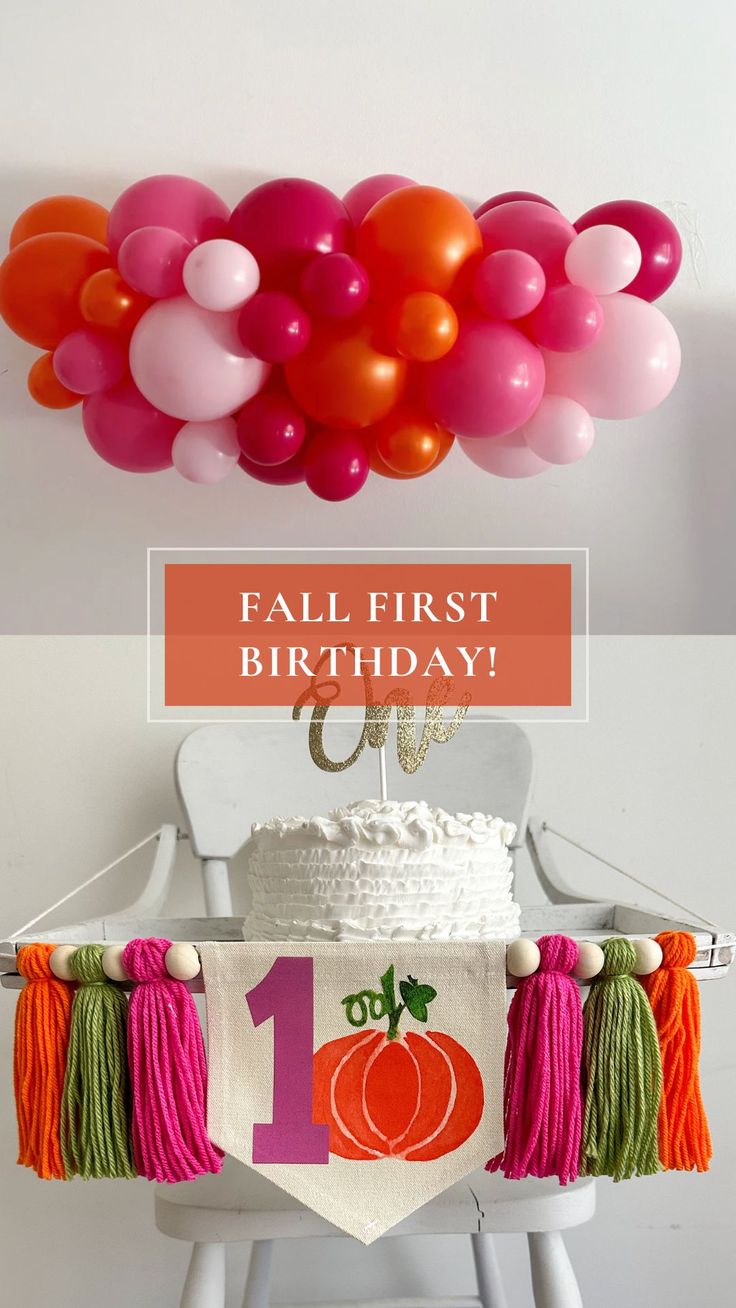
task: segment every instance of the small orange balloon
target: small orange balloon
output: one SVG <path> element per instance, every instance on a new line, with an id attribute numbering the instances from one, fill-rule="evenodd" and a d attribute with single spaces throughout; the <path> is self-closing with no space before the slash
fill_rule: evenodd
<path id="1" fill-rule="evenodd" d="M 392 192 L 379 200 L 367 214 L 357 232 L 356 254 L 369 273 L 372 295 L 393 297 L 419 290 L 433 291 L 444 296 L 452 290 L 465 263 L 481 252 L 482 244 L 481 233 L 475 218 L 462 202 L 448 192 L 428 186 L 414 186 Z"/>
<path id="2" fill-rule="evenodd" d="M 84 236 L 71 233 L 46 233 L 27 239 L 10 251 L 0 267 L 0 313 L 9 327 L 21 338 L 44 349 L 54 349 L 67 334 L 84 324 L 78 302 L 82 286 L 91 275 L 112 262 L 110 253 L 103 245 Z"/>
<path id="3" fill-rule="evenodd" d="M 453 434 L 431 422 L 421 410 L 408 405 L 400 406 L 369 433 L 368 450 L 372 470 L 382 476 L 394 479 L 405 479 L 421 476 L 432 471 L 445 459 L 455 440 Z"/>
<path id="4" fill-rule="evenodd" d="M 91 276 L 83 285 L 79 301 L 80 311 L 86 322 L 109 329 L 130 332 L 152 302 L 150 298 L 132 289 L 114 268 L 103 268 Z"/>
<path id="5" fill-rule="evenodd" d="M 407 365 L 405 361 L 384 351 L 377 328 L 369 316 L 360 320 L 352 319 L 347 323 L 315 326 L 306 349 L 285 365 L 285 375 L 292 396 L 307 414 L 326 427 L 342 429 L 358 429 L 372 425 L 387 415 L 400 398 L 406 381 Z"/>
<path id="6" fill-rule="evenodd" d="M 12 229 L 9 244 L 11 249 L 27 239 L 40 234 L 63 232 L 83 235 L 102 244 L 107 244 L 108 211 L 102 205 L 82 197 L 70 195 L 63 195 L 44 198 L 29 206 L 17 219 Z"/>
<path id="7" fill-rule="evenodd" d="M 410 294 L 396 304 L 389 313 L 386 326 L 388 338 L 402 356 L 412 361 L 428 363 L 441 358 L 451 350 L 457 338 L 459 326 L 456 312 L 447 300 L 433 292 L 419 291 Z"/>
<path id="8" fill-rule="evenodd" d="M 83 396 L 69 390 L 59 381 L 54 372 L 51 353 L 47 353 L 36 359 L 29 372 L 27 382 L 29 393 L 36 403 L 50 409 L 65 409 L 82 402 Z"/>

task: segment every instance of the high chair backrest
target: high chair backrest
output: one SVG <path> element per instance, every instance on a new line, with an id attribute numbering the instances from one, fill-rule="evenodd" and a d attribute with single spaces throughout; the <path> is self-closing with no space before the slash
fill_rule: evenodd
<path id="1" fill-rule="evenodd" d="M 176 761 L 176 779 L 194 850 L 201 860 L 207 913 L 215 917 L 232 913 L 228 864 L 248 839 L 252 823 L 275 815 L 320 814 L 357 799 L 376 797 L 379 793 L 378 753 L 368 747 L 350 769 L 329 773 L 316 768 L 308 754 L 307 723 L 210 724 L 194 731 L 181 744 Z M 395 758 L 395 731 L 391 729 L 386 747 L 388 796 L 400 800 L 421 799 L 452 812 L 490 812 L 516 824 L 515 848 L 523 843 L 533 776 L 532 750 L 526 733 L 513 722 L 490 718 L 466 721 L 451 742 L 431 745 L 422 768 L 415 775 L 405 775 Z M 360 726 L 336 722 L 325 729 L 325 747 L 330 757 L 338 760 L 351 755 L 360 734 Z"/>

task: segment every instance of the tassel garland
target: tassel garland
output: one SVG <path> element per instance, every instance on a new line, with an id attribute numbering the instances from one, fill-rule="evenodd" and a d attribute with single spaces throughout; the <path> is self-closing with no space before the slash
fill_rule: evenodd
<path id="1" fill-rule="evenodd" d="M 72 987 L 54 976 L 48 964 L 54 945 L 41 943 L 23 946 L 18 952 L 17 968 L 27 982 L 20 994 L 16 1010 L 14 1052 L 14 1084 L 18 1129 L 18 1163 L 33 1169 L 41 1179 L 64 1179 L 66 1174 L 62 1156 L 59 1129 L 61 1099 L 68 1048 L 72 1005 Z"/>
<path id="2" fill-rule="evenodd" d="M 505 1147 L 503 1154 L 487 1163 L 487 1171 L 501 1170 L 508 1179 L 557 1176 L 563 1186 L 578 1176 L 582 1114 L 580 1080 L 582 1049 L 582 1011 L 579 987 L 570 974 L 579 959 L 577 942 L 561 935 L 549 935 L 537 940 L 540 956 L 539 970 L 520 981 L 509 1007 L 504 1084 Z"/>
<path id="3" fill-rule="evenodd" d="M 102 968 L 102 945 L 87 944 L 79 947 L 70 957 L 69 966 L 72 975 L 80 984 L 73 1001 L 68 1057 L 61 1107 L 61 1147 L 67 1177 L 77 1174 L 84 1178 L 133 1178 L 136 1174 L 132 1161 L 127 1118 L 127 1070 L 125 1053 L 127 1000 L 123 990 L 107 980 Z"/>
<path id="4" fill-rule="evenodd" d="M 658 1032 L 663 1072 L 663 1089 L 659 1118 L 659 1155 L 664 1170 L 707 1171 L 712 1154 L 711 1139 L 700 1090 L 698 1065 L 700 1052 L 700 1003 L 697 981 L 688 968 L 695 958 L 696 944 L 692 934 L 681 932 L 662 932 L 656 938 L 664 954 L 660 968 L 643 981 L 652 1009 Z"/>
<path id="5" fill-rule="evenodd" d="M 221 1171 L 221 1153 L 210 1142 L 206 1127 L 206 1059 L 198 1014 L 192 997 L 183 982 L 167 976 L 165 956 L 172 942 L 160 939 L 131 940 L 123 952 L 123 969 L 136 984 L 130 1000 L 128 1046 L 133 1094 L 133 1140 L 136 1163 L 140 1174 L 154 1181 L 174 1183 Z"/>

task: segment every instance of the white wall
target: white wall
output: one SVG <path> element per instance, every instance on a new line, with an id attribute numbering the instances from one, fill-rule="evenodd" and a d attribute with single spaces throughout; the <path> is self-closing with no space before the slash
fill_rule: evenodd
<path id="1" fill-rule="evenodd" d="M 592 722 L 588 725 L 539 725 L 530 729 L 538 765 L 534 810 L 574 838 L 727 928 L 736 924 L 736 902 L 727 816 L 732 811 L 736 701 L 731 687 L 736 638 L 636 638 L 592 641 Z M 179 817 L 172 781 L 172 755 L 186 727 L 145 724 L 140 672 L 145 653 L 141 638 L 15 638 L 0 641 L 0 732 L 5 759 L 0 798 L 4 892 L 0 923 L 3 931 L 18 926 L 161 822 Z M 703 1088 L 716 1146 L 713 1169 L 706 1177 L 671 1175 L 599 1187 L 599 1213 L 593 1225 L 570 1236 L 570 1247 L 589 1308 L 617 1308 L 621 1302 L 689 1305 L 702 1295 L 706 1268 L 709 1300 L 725 1303 L 733 1286 L 729 1247 L 736 1169 L 733 1106 L 736 1084 L 732 1046 L 734 978 L 703 986 Z M 133 1298 L 145 1304 L 174 1303 L 186 1259 L 185 1248 L 155 1234 L 146 1182 L 44 1184 L 13 1166 L 15 1141 L 10 1079 L 13 996 L 0 991 L 0 1188 L 4 1196 L 0 1244 L 6 1295 L 45 1301 L 126 1308 Z M 471 1293 L 472 1275 L 467 1244 L 454 1238 L 443 1241 L 387 1241 L 369 1252 L 343 1241 L 301 1245 L 298 1259 L 285 1253 L 276 1261 L 276 1299 L 329 1299 L 356 1293 Z M 647 903 L 647 897 L 561 847 L 560 864 L 584 894 Z M 531 1308 L 522 1241 L 509 1237 L 498 1241 L 512 1308 Z M 294 759 L 287 806 L 295 812 L 314 783 L 303 734 L 285 724 L 285 753 Z M 122 867 L 103 892 L 87 895 L 73 916 L 127 901 L 145 863 Z M 198 883 L 184 844 L 173 902 L 174 911 L 198 911 Z M 259 776 L 254 785 L 254 818 L 284 806 L 282 776 Z M 239 1304 L 237 1274 L 244 1271 L 246 1252 L 233 1249 L 230 1308 Z M 521 902 L 539 901 L 526 866 L 517 877 Z M 238 863 L 233 880 L 242 898 L 244 869 Z M 474 728 L 468 737 L 468 767 L 472 764 Z"/>

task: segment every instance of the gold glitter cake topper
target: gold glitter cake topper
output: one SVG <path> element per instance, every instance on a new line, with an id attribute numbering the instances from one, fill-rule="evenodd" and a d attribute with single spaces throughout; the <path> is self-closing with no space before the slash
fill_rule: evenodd
<path id="1" fill-rule="evenodd" d="M 332 760 L 325 751 L 323 739 L 324 724 L 329 710 L 339 699 L 340 687 L 336 679 L 319 680 L 319 673 L 331 656 L 327 650 L 317 663 L 309 685 L 293 706 L 292 718 L 299 721 L 303 707 L 313 704 L 309 728 L 309 749 L 312 760 L 322 771 L 337 772 L 345 770 L 355 763 L 366 747 L 383 750 L 388 737 L 391 713 L 396 708 L 397 724 L 396 746 L 398 762 L 405 773 L 412 774 L 420 768 L 432 742 L 445 743 L 456 734 L 465 717 L 473 696 L 464 693 L 450 721 L 445 723 L 442 712 L 454 688 L 453 677 L 439 676 L 431 682 L 426 699 L 424 721 L 419 742 L 416 737 L 416 706 L 410 702 L 408 691 L 398 688 L 391 690 L 384 701 L 377 702 L 374 695 L 372 677 L 361 660 L 360 665 L 364 689 L 365 711 L 360 738 L 351 754 L 343 760 Z M 355 653 L 354 646 L 346 645 L 346 651 Z"/>

